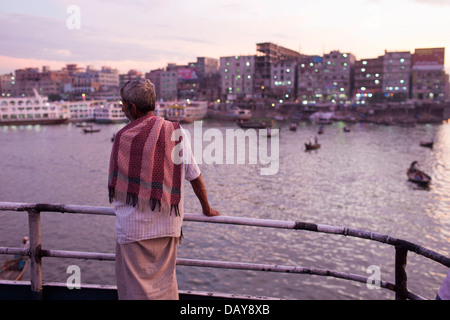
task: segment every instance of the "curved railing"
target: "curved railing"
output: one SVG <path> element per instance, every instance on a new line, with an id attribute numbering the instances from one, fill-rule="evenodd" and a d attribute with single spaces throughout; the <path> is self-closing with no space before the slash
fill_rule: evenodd
<path id="1" fill-rule="evenodd" d="M 410 251 L 446 266 L 450 268 L 450 258 L 411 242 L 381 234 L 359 229 L 333 226 L 303 222 L 261 219 L 224 216 L 209 217 L 199 214 L 185 213 L 184 221 L 229 224 L 282 229 L 303 230 L 315 232 L 348 236 L 380 242 L 395 247 L 395 284 L 380 280 L 378 286 L 395 292 L 395 298 L 401 300 L 407 299 L 420 300 L 424 298 L 407 290 L 406 264 L 408 251 Z M 0 247 L 0 254 L 29 255 L 31 264 L 31 290 L 38 299 L 42 291 L 42 266 L 41 261 L 42 257 L 57 257 L 113 261 L 115 258 L 114 254 L 108 253 L 84 252 L 77 251 L 47 250 L 41 248 L 40 212 L 52 212 L 86 214 L 105 215 L 114 216 L 113 208 L 103 207 L 57 204 L 42 204 L 22 203 L 0 202 L 0 211 L 27 211 L 29 216 L 30 244 L 30 249 Z M 307 274 L 332 277 L 364 283 L 369 283 L 370 279 L 360 275 L 329 270 L 296 266 L 287 266 L 219 261 L 183 259 L 177 258 L 177 265 L 261 271 Z"/>

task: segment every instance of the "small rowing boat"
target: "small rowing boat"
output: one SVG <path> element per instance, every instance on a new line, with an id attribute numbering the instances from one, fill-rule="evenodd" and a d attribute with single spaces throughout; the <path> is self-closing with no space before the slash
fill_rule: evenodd
<path id="1" fill-rule="evenodd" d="M 21 280 L 28 264 L 28 257 L 19 257 L 9 260 L 7 260 L 3 265 L 0 270 L 0 279 L 5 280 L 12 280 L 17 281 Z"/>
<path id="2" fill-rule="evenodd" d="M 408 168 L 407 173 L 408 180 L 421 186 L 428 186 L 431 181 L 431 177 L 422 171 L 416 168 L 417 161 L 415 161 L 411 163 L 410 168 Z"/>

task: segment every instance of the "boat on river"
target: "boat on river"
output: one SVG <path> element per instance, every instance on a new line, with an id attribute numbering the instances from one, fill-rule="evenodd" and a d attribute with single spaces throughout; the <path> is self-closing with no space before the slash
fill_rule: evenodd
<path id="1" fill-rule="evenodd" d="M 94 109 L 94 118 L 95 122 L 100 123 L 125 123 L 129 121 L 129 120 L 122 111 L 122 107 L 119 101 L 107 101 L 95 104 Z"/>
<path id="2" fill-rule="evenodd" d="M 237 125 L 241 128 L 249 129 L 247 128 L 260 129 L 269 128 L 270 126 L 269 124 L 263 121 L 257 121 L 259 122 L 254 121 L 250 121 L 240 120 L 235 122 L 237 123 Z"/>
<path id="3" fill-rule="evenodd" d="M 407 171 L 407 174 L 408 180 L 421 186 L 428 186 L 432 180 L 430 176 L 422 171 L 416 168 L 417 162 L 418 161 L 413 161 Z"/>
<path id="4" fill-rule="evenodd" d="M 0 279 L 5 280 L 10 280 L 17 281 L 21 280 L 25 272 L 26 268 L 28 264 L 28 259 L 29 258 L 20 256 L 16 258 L 8 260 L 3 264 L 0 270 Z"/>
<path id="5" fill-rule="evenodd" d="M 201 120 L 205 118 L 207 114 L 207 101 L 198 101 L 183 100 L 179 101 L 159 102 L 160 108 L 165 109 L 165 118 L 170 121 L 174 121 L 184 123 L 190 123 L 194 121 Z"/>
<path id="6" fill-rule="evenodd" d="M 431 141 L 422 141 L 420 142 L 420 146 L 429 148 L 433 148 L 434 141 L 433 140 Z"/>
<path id="7" fill-rule="evenodd" d="M 321 145 L 317 143 L 314 144 L 310 143 L 305 143 L 305 146 L 306 150 L 312 150 L 319 149 Z"/>
<path id="8" fill-rule="evenodd" d="M 296 131 L 297 129 L 297 123 L 291 123 L 290 128 L 291 131 Z"/>
<path id="9" fill-rule="evenodd" d="M 70 118 L 70 112 L 66 106 L 53 102 L 48 102 L 48 97 L 39 95 L 37 91 L 34 88 L 34 97 L 0 97 L 0 125 L 17 125 L 50 124 L 59 124 L 68 122 Z"/>
<path id="10" fill-rule="evenodd" d="M 83 132 L 86 133 L 92 133 L 99 132 L 102 130 L 99 128 L 95 128 L 91 125 L 89 125 L 84 128 L 83 127 Z"/>

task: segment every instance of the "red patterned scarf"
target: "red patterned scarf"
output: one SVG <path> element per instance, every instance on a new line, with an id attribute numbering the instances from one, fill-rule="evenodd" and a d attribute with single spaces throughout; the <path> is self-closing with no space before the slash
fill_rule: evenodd
<path id="1" fill-rule="evenodd" d="M 111 202 L 115 199 L 136 207 L 141 211 L 154 210 L 157 204 L 160 208 L 170 208 L 171 213 L 173 208 L 176 215 L 179 215 L 179 207 L 181 188 L 181 164 L 175 164 L 172 160 L 172 150 L 182 140 L 172 141 L 172 133 L 180 127 L 179 123 L 167 121 L 160 117 L 148 115 L 131 122 L 118 132 L 115 136 L 110 159 L 108 186 L 109 192 L 109 201 Z"/>

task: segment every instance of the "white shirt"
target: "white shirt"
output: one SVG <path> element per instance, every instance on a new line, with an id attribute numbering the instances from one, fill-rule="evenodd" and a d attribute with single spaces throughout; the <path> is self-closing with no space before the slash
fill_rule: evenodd
<path id="1" fill-rule="evenodd" d="M 192 153 L 189 140 L 182 128 L 182 148 L 183 152 L 182 157 L 183 160 L 181 174 L 181 196 L 179 206 L 179 211 L 180 215 L 177 216 L 173 210 L 170 214 L 167 210 L 160 209 L 158 204 L 154 211 L 150 210 L 146 212 L 141 212 L 134 207 L 114 199 L 114 210 L 116 217 L 116 225 L 117 240 L 119 244 L 124 244 L 149 239 L 164 237 L 181 237 L 181 228 L 184 215 L 184 180 L 192 181 L 198 177 L 201 173 L 199 168 Z"/>

